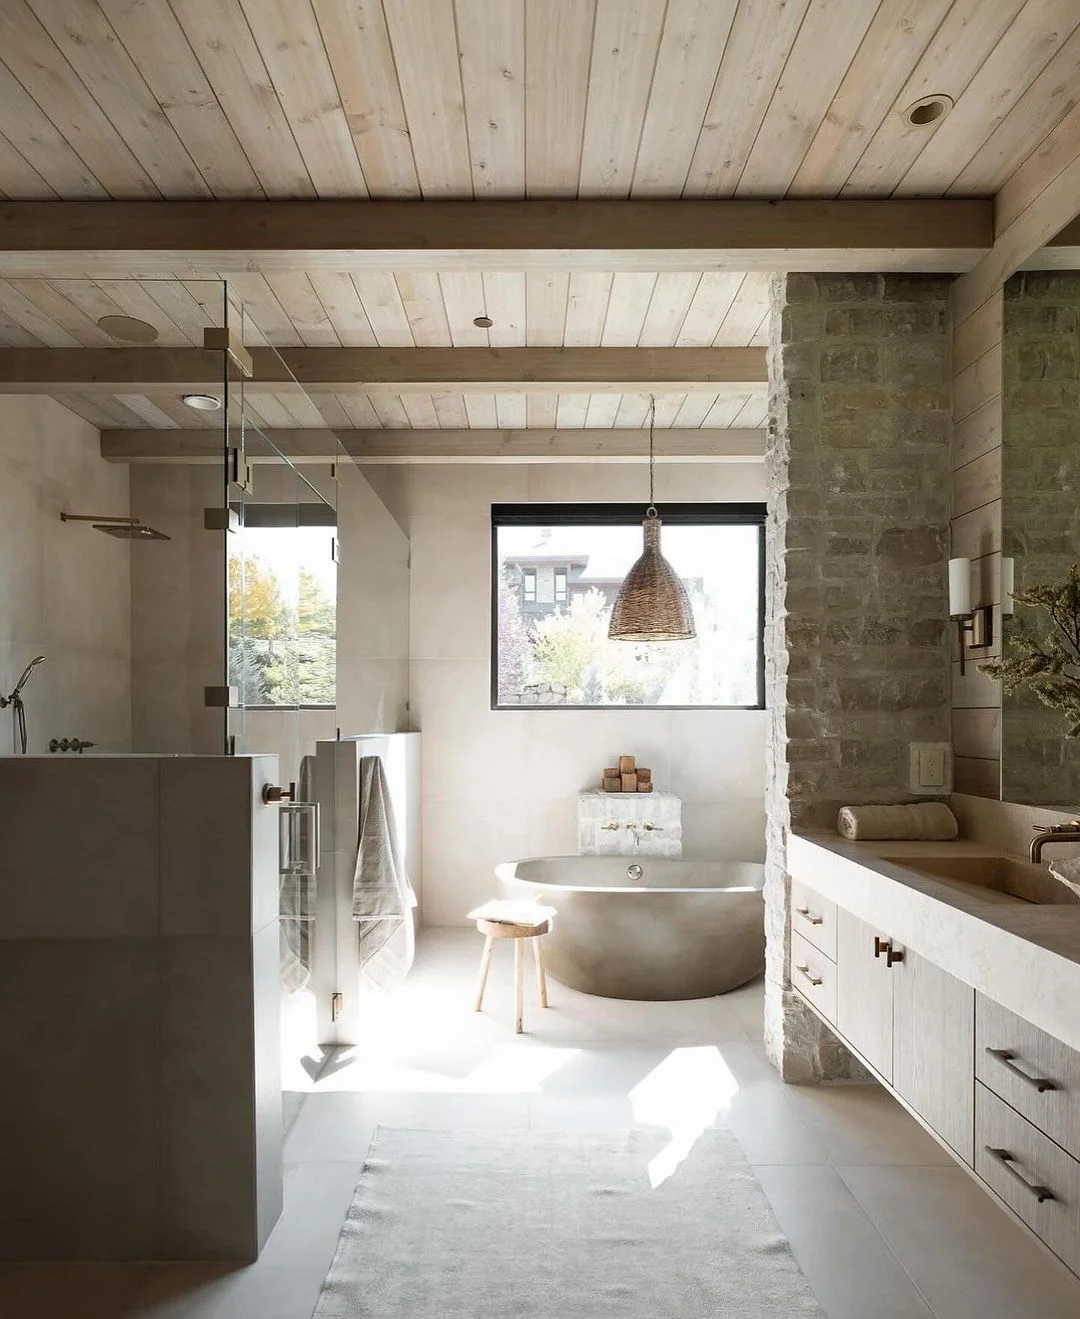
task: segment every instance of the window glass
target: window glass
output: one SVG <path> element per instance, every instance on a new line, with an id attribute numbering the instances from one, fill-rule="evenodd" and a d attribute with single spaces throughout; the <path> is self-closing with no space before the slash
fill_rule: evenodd
<path id="1" fill-rule="evenodd" d="M 244 528 L 242 553 L 230 555 L 228 591 L 231 636 L 243 636 L 243 645 L 230 654 L 230 681 L 242 691 L 244 706 L 334 705 L 336 701 L 336 569 L 332 549 L 334 526 Z"/>
<path id="2" fill-rule="evenodd" d="M 722 506 L 671 506 L 662 509 L 662 551 L 688 589 L 698 636 L 687 642 L 640 643 L 609 640 L 607 634 L 612 606 L 625 576 L 642 551 L 641 508 L 637 506 L 538 508 L 535 514 L 526 506 L 497 506 L 493 511 L 493 608 L 493 705 L 502 708 L 529 706 L 761 707 L 763 703 L 763 597 L 762 564 L 764 510 L 759 506 L 740 506 L 733 513 Z"/>

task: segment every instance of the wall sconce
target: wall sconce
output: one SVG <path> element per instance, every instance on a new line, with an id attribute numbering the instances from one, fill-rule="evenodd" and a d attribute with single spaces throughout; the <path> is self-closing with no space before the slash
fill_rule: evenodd
<path id="1" fill-rule="evenodd" d="M 988 649 L 993 643 L 993 610 L 991 604 L 972 608 L 971 597 L 971 558 L 951 558 L 948 565 L 949 605 L 950 620 L 957 624 L 960 671 L 962 676 L 965 672 L 965 658 L 967 650 Z"/>

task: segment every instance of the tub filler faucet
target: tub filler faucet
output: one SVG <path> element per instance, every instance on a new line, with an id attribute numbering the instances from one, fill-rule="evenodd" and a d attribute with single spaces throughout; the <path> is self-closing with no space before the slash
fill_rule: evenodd
<path id="1" fill-rule="evenodd" d="M 634 839 L 635 847 L 640 846 L 642 833 L 664 832 L 663 826 L 657 826 L 649 822 L 640 823 L 633 821 L 628 822 L 608 822 L 601 827 L 606 831 L 617 831 L 624 828 L 631 833 Z"/>

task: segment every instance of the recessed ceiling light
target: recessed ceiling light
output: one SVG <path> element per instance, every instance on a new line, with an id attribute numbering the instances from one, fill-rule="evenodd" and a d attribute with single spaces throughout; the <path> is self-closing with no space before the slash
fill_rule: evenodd
<path id="1" fill-rule="evenodd" d="M 953 106 L 952 98 L 942 93 L 922 98 L 908 107 L 903 115 L 911 126 L 922 127 L 937 122 L 947 114 Z"/>
<path id="2" fill-rule="evenodd" d="M 111 314 L 100 317 L 97 321 L 98 327 L 111 337 L 126 342 L 141 344 L 155 343 L 159 336 L 159 330 L 151 324 L 136 318 L 118 314 Z"/>
<path id="3" fill-rule="evenodd" d="M 183 395 L 182 402 L 191 409 L 202 411 L 212 411 L 221 408 L 221 401 L 216 395 L 192 393 Z"/>
<path id="4" fill-rule="evenodd" d="M 478 328 L 487 329 L 493 327 L 493 320 L 489 317 L 485 315 L 474 317 L 473 324 Z"/>

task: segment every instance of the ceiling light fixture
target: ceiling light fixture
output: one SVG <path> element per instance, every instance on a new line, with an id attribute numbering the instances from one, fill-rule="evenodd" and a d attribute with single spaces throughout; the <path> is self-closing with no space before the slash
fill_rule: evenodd
<path id="1" fill-rule="evenodd" d="M 493 326 L 493 319 L 485 315 L 474 317 L 473 323 L 477 328 L 488 329 Z"/>
<path id="2" fill-rule="evenodd" d="M 654 503 L 655 452 L 654 447 L 655 396 L 650 396 L 649 431 L 649 503 L 643 525 L 643 551 L 624 579 L 612 611 L 608 635 L 610 639 L 643 642 L 689 640 L 696 636 L 692 608 L 684 585 L 662 554 L 660 545 L 661 521 Z"/>
<path id="3" fill-rule="evenodd" d="M 159 329 L 148 322 L 132 317 L 120 314 L 111 314 L 99 317 L 96 323 L 101 330 L 112 338 L 125 342 L 139 344 L 151 344 L 159 338 Z"/>
<path id="4" fill-rule="evenodd" d="M 917 127 L 923 127 L 939 121 L 952 109 L 954 103 L 950 96 L 941 93 L 922 98 L 909 106 L 904 113 L 904 117 L 910 125 Z"/>
<path id="5" fill-rule="evenodd" d="M 211 411 L 218 410 L 221 406 L 221 400 L 216 396 L 208 394 L 193 393 L 182 395 L 182 402 L 191 409 L 199 411 Z"/>

